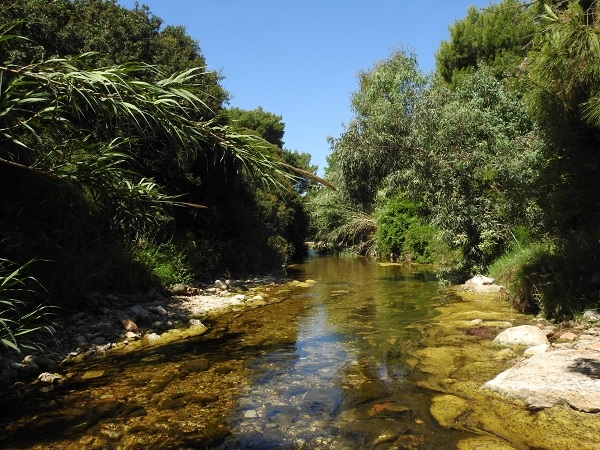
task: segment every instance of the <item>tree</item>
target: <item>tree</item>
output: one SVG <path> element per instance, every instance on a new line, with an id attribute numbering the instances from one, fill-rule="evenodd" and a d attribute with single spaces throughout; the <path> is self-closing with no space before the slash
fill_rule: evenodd
<path id="1" fill-rule="evenodd" d="M 185 71 L 192 68 L 206 68 L 206 62 L 198 43 L 186 34 L 182 26 L 167 26 L 161 30 L 162 20 L 151 13 L 148 7 L 144 6 L 129 10 L 118 5 L 115 0 L 55 0 L 50 2 L 43 0 L 12 0 L 0 6 L 0 24 L 12 27 L 14 34 L 28 38 L 0 48 L 0 60 L 7 64 L 25 65 L 56 57 L 63 58 L 89 52 L 88 64 L 96 68 L 135 61 L 157 66 L 158 72 L 145 71 L 138 75 L 145 77 L 145 81 L 157 81 L 161 75 Z M 228 101 L 228 95 L 219 84 L 221 78 L 217 72 L 203 70 L 204 74 L 193 80 L 201 85 L 205 107 L 200 110 L 206 119 L 218 115 L 224 101 Z"/>
<path id="2" fill-rule="evenodd" d="M 392 182 L 407 197 L 426 206 L 428 222 L 442 232 L 442 237 L 447 244 L 462 251 L 462 260 L 455 269 L 469 273 L 481 272 L 511 244 L 513 230 L 523 225 L 531 229 L 537 225 L 537 212 L 532 194 L 544 162 L 541 156 L 544 142 L 518 99 L 508 91 L 487 71 L 482 69 L 461 79 L 453 92 L 442 85 L 433 85 L 419 102 L 414 129 L 414 150 L 412 163 L 392 178 Z"/>
<path id="3" fill-rule="evenodd" d="M 532 43 L 534 35 L 538 29 L 536 22 L 536 14 L 537 8 L 528 8 L 519 0 L 503 0 L 499 3 L 494 4 L 480 10 L 472 6 L 468 9 L 466 17 L 457 21 L 449 28 L 451 40 L 442 42 L 436 54 L 436 72 L 448 83 L 455 83 L 459 77 L 477 69 L 483 62 L 495 77 L 499 79 L 515 73 L 525 57 Z"/>
<path id="4" fill-rule="evenodd" d="M 335 165 L 336 170 L 340 171 L 345 188 L 350 196 L 362 210 L 371 214 L 377 193 L 383 180 L 391 173 L 399 169 L 410 156 L 410 138 L 415 105 L 428 80 L 419 70 L 415 54 L 399 50 L 392 53 L 389 59 L 379 62 L 368 72 L 360 72 L 358 76 L 359 90 L 352 94 L 351 105 L 355 115 L 340 138 L 332 142 Z"/>

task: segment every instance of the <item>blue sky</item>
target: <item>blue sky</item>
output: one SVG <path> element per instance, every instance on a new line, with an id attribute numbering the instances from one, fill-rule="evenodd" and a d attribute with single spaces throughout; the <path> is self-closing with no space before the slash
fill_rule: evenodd
<path id="1" fill-rule="evenodd" d="M 230 105 L 245 109 L 254 109 L 260 106 L 265 110 L 282 116 L 285 124 L 284 148 L 312 154 L 312 164 L 318 164 L 321 176 L 330 150 L 326 136 L 339 137 L 352 116 L 349 104 L 350 94 L 357 89 L 356 73 L 360 70 L 369 70 L 376 62 L 388 57 L 394 49 L 403 48 L 416 52 L 421 70 L 428 74 L 435 66 L 434 55 L 441 41 L 449 38 L 448 26 L 466 16 L 468 6 L 484 7 L 489 5 L 489 0 L 343 0 L 143 0 L 138 3 L 148 5 L 153 14 L 163 19 L 163 25 L 185 25 L 188 34 L 198 42 L 210 69 L 220 71 L 225 78 L 221 84 L 233 96 Z M 133 8 L 136 0 L 118 0 L 123 7 Z"/>

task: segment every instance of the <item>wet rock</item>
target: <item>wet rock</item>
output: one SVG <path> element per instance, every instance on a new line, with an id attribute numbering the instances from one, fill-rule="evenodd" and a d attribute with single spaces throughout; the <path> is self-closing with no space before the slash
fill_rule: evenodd
<path id="1" fill-rule="evenodd" d="M 520 326 L 509 328 L 501 332 L 494 340 L 494 342 L 500 344 L 534 346 L 544 344 L 548 344 L 548 340 L 546 335 L 540 328 L 529 325 Z"/>
<path id="2" fill-rule="evenodd" d="M 223 291 L 228 289 L 228 287 L 226 283 L 220 280 L 215 280 L 214 285 L 218 290 L 223 290 Z"/>
<path id="3" fill-rule="evenodd" d="M 157 410 L 161 411 L 178 409 L 183 407 L 185 406 L 185 402 L 183 398 L 178 398 L 174 399 L 169 399 L 165 400 L 162 402 L 157 406 Z"/>
<path id="4" fill-rule="evenodd" d="M 44 357 L 36 355 L 28 355 L 23 358 L 22 363 L 26 365 L 26 364 L 35 363 L 40 369 L 40 370 L 44 371 L 49 369 L 51 365 L 51 361 Z"/>
<path id="5" fill-rule="evenodd" d="M 515 450 L 514 446 L 505 441 L 500 438 L 491 436 L 477 436 L 464 439 L 460 440 L 457 444 L 457 450 Z"/>
<path id="6" fill-rule="evenodd" d="M 185 397 L 186 403 L 190 404 L 194 404 L 205 405 L 219 400 L 219 396 L 209 393 L 198 393 Z"/>
<path id="7" fill-rule="evenodd" d="M 39 374 L 41 370 L 39 366 L 35 363 L 34 362 L 30 362 L 26 364 L 22 364 L 20 370 L 21 372 L 28 376 L 34 376 Z"/>
<path id="8" fill-rule="evenodd" d="M 207 359 L 203 358 L 199 358 L 194 360 L 188 361 L 182 364 L 181 369 L 188 372 L 204 372 L 210 368 L 210 363 Z"/>
<path id="9" fill-rule="evenodd" d="M 470 404 L 462 398 L 451 395 L 441 395 L 433 398 L 430 408 L 430 412 L 435 419 L 442 427 L 449 428 L 454 426 L 458 418 L 466 413 L 470 408 Z"/>

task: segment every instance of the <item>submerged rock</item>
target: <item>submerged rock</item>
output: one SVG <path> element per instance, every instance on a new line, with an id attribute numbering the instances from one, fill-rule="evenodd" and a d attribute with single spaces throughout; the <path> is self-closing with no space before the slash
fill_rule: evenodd
<path id="1" fill-rule="evenodd" d="M 458 418 L 466 413 L 470 408 L 469 402 L 459 397 L 452 395 L 441 395 L 433 398 L 430 408 L 431 414 L 440 425 L 446 428 L 449 428 L 453 426 Z"/>

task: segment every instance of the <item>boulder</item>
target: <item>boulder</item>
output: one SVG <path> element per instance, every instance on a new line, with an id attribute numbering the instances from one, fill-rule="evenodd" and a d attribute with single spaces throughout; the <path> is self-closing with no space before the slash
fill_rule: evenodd
<path id="1" fill-rule="evenodd" d="M 529 403 L 534 403 L 529 398 L 535 398 L 535 405 L 565 404 L 577 410 L 592 413 L 600 412 L 600 385 L 598 381 L 600 377 L 600 355 L 595 353 L 586 353 L 571 349 L 550 351 L 532 356 L 518 363 L 511 368 L 501 373 L 495 378 L 484 385 L 485 388 L 510 396 L 524 399 Z"/>
<path id="2" fill-rule="evenodd" d="M 523 325 L 521 326 L 512 327 L 503 331 L 497 335 L 493 342 L 500 344 L 511 345 L 524 345 L 530 347 L 549 343 L 545 332 L 537 327 L 529 325 Z"/>

